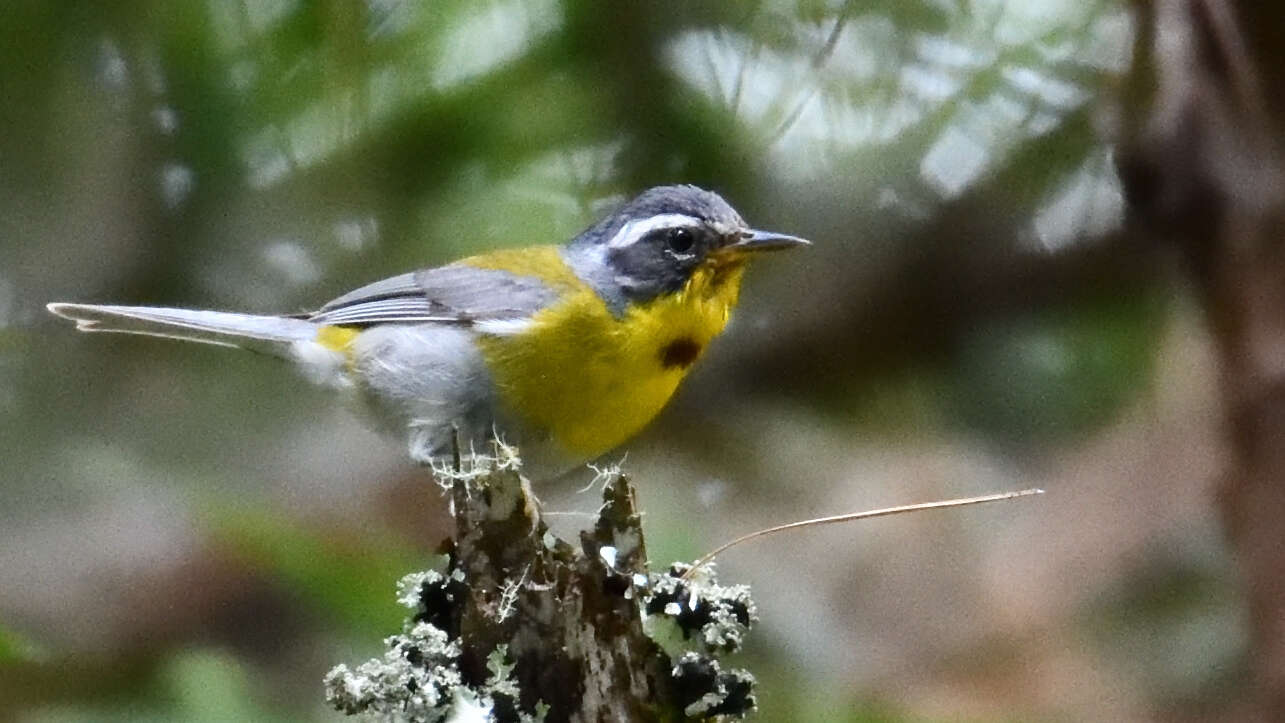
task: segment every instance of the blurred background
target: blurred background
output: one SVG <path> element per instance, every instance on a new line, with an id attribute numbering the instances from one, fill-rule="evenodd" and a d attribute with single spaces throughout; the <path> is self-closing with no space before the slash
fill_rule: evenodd
<path id="1" fill-rule="evenodd" d="M 445 502 L 427 476 L 335 399 L 266 357 L 137 338 L 81 335 L 43 311 L 49 300 L 142 303 L 271 313 L 305 311 L 363 282 L 487 249 L 567 240 L 626 196 L 656 183 L 691 182 L 722 192 L 754 225 L 813 238 L 814 249 L 763 260 L 750 270 L 735 320 L 648 432 L 615 453 L 638 483 L 652 560 L 692 559 L 741 532 L 806 517 L 1038 485 L 1045 497 L 791 533 L 730 551 L 719 563 L 723 579 L 753 585 L 762 619 L 739 663 L 758 675 L 761 721 L 1270 720 L 1285 712 L 1281 517 L 1283 288 L 1279 251 L 1281 62 L 1270 40 L 1281 10 L 1213 0 L 905 0 L 612 3 L 554 0 L 416 3 L 408 0 L 143 0 L 126 4 L 15 0 L 0 8 L 0 720 L 329 720 L 320 681 L 331 665 L 372 657 L 403 619 L 393 589 L 401 574 L 429 566 L 445 530 Z M 591 511 L 598 497 L 575 492 L 589 474 L 540 491 L 551 512 Z"/>

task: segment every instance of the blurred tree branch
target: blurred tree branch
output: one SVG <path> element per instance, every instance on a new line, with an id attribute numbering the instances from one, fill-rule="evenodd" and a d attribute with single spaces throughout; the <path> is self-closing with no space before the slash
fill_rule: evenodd
<path id="1" fill-rule="evenodd" d="M 1043 192 L 1084 156 L 1096 137 L 1091 121 L 1094 110 L 1088 106 L 1066 117 L 1054 131 L 1023 144 L 977 188 L 948 203 L 898 244 L 907 251 L 858 295 L 826 290 L 816 295 L 842 304 L 795 332 L 795 343 L 752 346 L 734 363 L 744 386 L 760 386 L 763 379 L 773 379 L 773 387 L 791 395 L 833 387 L 845 379 L 879 376 L 921 361 L 952 356 L 962 335 L 984 318 L 1013 311 L 1028 311 L 1078 298 L 1125 298 L 1164 279 L 1165 252 L 1126 230 L 1074 245 L 1057 253 L 1014 253 L 1013 242 L 1023 233 L 1016 225 L 1028 222 L 1040 206 Z M 906 149 L 927 144 L 919 137 L 887 154 L 889 162 L 918 155 Z M 858 254 L 873 242 L 864 240 L 844 247 Z M 994 213 L 1000 196 L 1005 199 L 1003 214 Z M 818 367 L 842 359 L 842 366 Z M 820 348 L 832 350 L 821 356 L 815 352 Z"/>
<path id="2" fill-rule="evenodd" d="M 1211 0 L 1158 0 L 1135 3 L 1138 30 L 1134 73 L 1125 96 L 1127 133 L 1120 168 L 1136 226 L 1163 247 L 1178 250 L 1195 284 L 1217 348 L 1225 410 L 1225 430 L 1233 458 L 1217 490 L 1226 531 L 1237 554 L 1246 583 L 1252 629 L 1253 667 L 1261 696 L 1256 703 L 1258 720 L 1285 720 L 1285 560 L 1285 284 L 1285 166 L 1279 141 L 1285 134 L 1285 50 L 1278 31 L 1285 26 L 1285 7 L 1275 3 Z"/>
<path id="3" fill-rule="evenodd" d="M 686 566 L 649 574 L 645 542 L 632 486 L 619 471 L 608 474 L 595 527 L 581 533 L 579 547 L 551 535 L 508 447 L 495 446 L 495 457 L 473 456 L 461 470 L 434 470 L 449 492 L 456 531 L 448 543 L 449 565 L 444 572 L 429 570 L 404 577 L 399 599 L 415 611 L 400 634 L 387 638 L 385 655 L 351 668 L 340 664 L 326 677 L 327 699 L 344 713 L 418 721 L 460 720 L 468 714 L 499 722 L 726 720 L 742 718 L 755 707 L 753 676 L 744 671 L 722 669 L 719 657 L 737 651 L 756 614 L 747 587 L 718 587 L 710 574 L 680 580 Z"/>

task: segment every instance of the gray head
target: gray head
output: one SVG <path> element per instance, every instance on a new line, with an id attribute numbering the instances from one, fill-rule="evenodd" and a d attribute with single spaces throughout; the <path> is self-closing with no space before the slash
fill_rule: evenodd
<path id="1" fill-rule="evenodd" d="M 804 239 L 752 229 L 730 205 L 718 194 L 691 185 L 655 186 L 636 197 L 574 239 L 566 248 L 567 262 L 618 311 L 629 301 L 643 302 L 661 295 L 679 291 L 698 268 L 715 260 L 738 263 L 753 252 L 780 249 L 809 244 Z"/>

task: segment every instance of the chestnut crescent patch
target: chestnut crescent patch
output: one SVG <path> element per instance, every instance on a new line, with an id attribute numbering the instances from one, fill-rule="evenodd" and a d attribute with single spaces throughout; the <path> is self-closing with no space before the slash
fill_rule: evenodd
<path id="1" fill-rule="evenodd" d="M 661 348 L 660 355 L 660 362 L 664 368 L 686 368 L 696 361 L 702 350 L 702 346 L 692 338 L 684 337 L 673 341 Z"/>

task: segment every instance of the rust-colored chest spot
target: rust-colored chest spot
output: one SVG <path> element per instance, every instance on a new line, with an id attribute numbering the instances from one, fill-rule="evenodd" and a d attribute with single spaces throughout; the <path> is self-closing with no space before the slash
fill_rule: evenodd
<path id="1" fill-rule="evenodd" d="M 659 356 L 663 368 L 685 368 L 694 363 L 701 354 L 702 346 L 699 342 L 689 337 L 683 337 L 672 341 L 662 347 Z"/>

